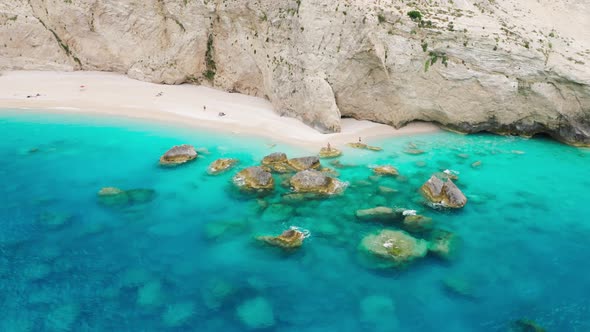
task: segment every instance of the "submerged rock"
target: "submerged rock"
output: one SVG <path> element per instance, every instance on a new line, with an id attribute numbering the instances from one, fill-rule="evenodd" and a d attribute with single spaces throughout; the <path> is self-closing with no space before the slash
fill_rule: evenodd
<path id="1" fill-rule="evenodd" d="M 459 239 L 456 235 L 451 232 L 444 230 L 436 229 L 438 230 L 434 230 L 430 236 L 430 241 L 428 247 L 428 251 L 439 257 L 445 259 L 450 260 L 456 257 L 460 243 Z"/>
<path id="2" fill-rule="evenodd" d="M 258 297 L 247 300 L 238 306 L 236 310 L 236 313 L 240 321 L 247 327 L 251 329 L 260 329 L 269 328 L 275 325 L 274 313 L 271 304 L 264 297 Z"/>
<path id="3" fill-rule="evenodd" d="M 362 219 L 394 219 L 400 217 L 402 214 L 392 208 L 383 206 L 379 206 L 367 209 L 363 209 L 357 210 L 355 214 L 357 218 Z"/>
<path id="4" fill-rule="evenodd" d="M 264 222 L 269 222 L 271 223 L 276 222 L 287 221 L 293 216 L 294 208 L 288 205 L 276 203 L 273 203 L 266 208 L 262 214 L 261 219 Z"/>
<path id="5" fill-rule="evenodd" d="M 379 233 L 365 236 L 361 243 L 360 248 L 380 258 L 386 259 L 392 263 L 392 266 L 399 267 L 403 266 L 413 261 L 426 255 L 428 248 L 428 244 L 425 240 L 417 239 L 402 231 L 383 230 Z"/>
<path id="6" fill-rule="evenodd" d="M 151 201 L 155 198 L 156 194 L 155 190 L 149 189 L 129 189 L 131 190 L 126 190 L 125 192 L 128 196 L 131 202 L 131 203 L 136 204 L 146 203 Z"/>
<path id="7" fill-rule="evenodd" d="M 204 234 L 207 239 L 212 240 L 216 239 L 223 236 L 233 235 L 237 235 L 244 232 L 248 226 L 247 222 L 239 220 L 231 220 L 226 220 L 212 221 L 208 222 L 204 227 Z"/>
<path id="8" fill-rule="evenodd" d="M 42 263 L 33 263 L 21 269 L 20 273 L 21 273 L 24 280 L 31 281 L 36 281 L 45 279 L 53 271 L 50 265 Z"/>
<path id="9" fill-rule="evenodd" d="M 457 173 L 448 169 L 443 171 L 434 173 L 433 176 L 435 176 L 442 180 L 449 180 L 458 181 L 459 179 L 459 177 Z"/>
<path id="10" fill-rule="evenodd" d="M 105 206 L 110 207 L 120 207 L 132 204 L 137 204 L 146 203 L 151 201 L 155 198 L 156 192 L 151 189 L 141 189 L 143 188 L 136 189 L 124 190 L 114 187 L 106 187 L 101 189 L 98 193 L 98 197 L 99 203 Z"/>
<path id="11" fill-rule="evenodd" d="M 232 168 L 238 163 L 238 159 L 228 158 L 221 158 L 216 160 L 209 165 L 208 170 L 207 170 L 209 174 L 214 175 L 220 174 Z"/>
<path id="12" fill-rule="evenodd" d="M 377 190 L 379 194 L 385 195 L 389 195 L 397 193 L 398 191 L 397 189 L 385 186 L 379 186 Z"/>
<path id="13" fill-rule="evenodd" d="M 176 303 L 168 306 L 166 310 L 162 315 L 162 319 L 164 323 L 167 327 L 176 327 L 184 325 L 195 313 L 195 304 L 191 302 L 182 302 L 180 303 Z"/>
<path id="14" fill-rule="evenodd" d="M 442 285 L 444 289 L 448 292 L 462 297 L 471 299 L 476 298 L 474 289 L 472 284 L 463 278 L 453 277 L 449 277 L 442 280 Z"/>
<path id="15" fill-rule="evenodd" d="M 369 150 L 376 151 L 382 151 L 382 148 L 365 144 L 363 143 L 357 142 L 355 143 L 349 143 L 347 144 L 348 146 L 353 148 Z"/>
<path id="16" fill-rule="evenodd" d="M 99 196 L 110 196 L 117 195 L 123 193 L 123 190 L 120 189 L 116 187 L 104 187 L 100 189 L 98 193 Z"/>
<path id="17" fill-rule="evenodd" d="M 62 213 L 45 212 L 40 214 L 38 218 L 39 223 L 49 228 L 55 229 L 60 228 L 67 225 L 71 223 L 74 218 L 72 214 Z"/>
<path id="18" fill-rule="evenodd" d="M 425 151 L 417 148 L 408 148 L 404 150 L 404 153 L 412 155 L 420 155 L 425 153 Z"/>
<path id="19" fill-rule="evenodd" d="M 319 169 L 321 166 L 319 159 L 317 156 L 308 156 L 306 157 L 302 157 L 289 159 L 288 162 L 291 167 L 295 170 L 297 171 L 301 171 L 311 169 Z"/>
<path id="20" fill-rule="evenodd" d="M 80 307 L 76 304 L 66 304 L 57 307 L 50 311 L 45 321 L 45 329 L 52 331 L 72 331 L 75 326 L 74 325 L 80 314 Z"/>
<path id="21" fill-rule="evenodd" d="M 160 161 L 161 165 L 169 166 L 173 166 L 185 163 L 189 161 L 193 160 L 197 157 L 197 153 L 195 149 L 192 145 L 184 144 L 175 146 L 168 150 L 165 154 L 161 156 Z"/>
<path id="22" fill-rule="evenodd" d="M 125 191 L 115 187 L 103 187 L 98 193 L 99 203 L 106 206 L 123 206 L 129 204 L 130 199 L 128 195 Z"/>
<path id="23" fill-rule="evenodd" d="M 234 184 L 240 188 L 248 190 L 270 190 L 274 189 L 274 180 L 271 173 L 266 171 L 262 167 L 257 166 L 253 167 L 250 167 L 243 170 L 236 174 L 233 179 Z"/>
<path id="24" fill-rule="evenodd" d="M 290 193 L 286 193 L 281 196 L 283 202 L 288 204 L 291 203 L 300 202 L 308 198 L 308 195 L 307 195 L 303 193 L 298 193 L 288 192 Z"/>
<path id="25" fill-rule="evenodd" d="M 140 288 L 138 290 L 137 300 L 137 304 L 141 306 L 156 306 L 161 304 L 163 298 L 162 293 L 161 286 L 161 282 L 157 280 L 153 280 L 145 284 Z"/>
<path id="26" fill-rule="evenodd" d="M 202 292 L 201 294 L 204 302 L 208 309 L 215 310 L 219 309 L 236 291 L 235 287 L 227 281 L 220 279 L 214 279 L 207 282 L 206 287 L 202 287 Z"/>
<path id="27" fill-rule="evenodd" d="M 546 329 L 542 327 L 534 321 L 527 319 L 520 319 L 515 321 L 512 325 L 512 331 L 517 332 L 546 332 Z"/>
<path id="28" fill-rule="evenodd" d="M 145 269 L 139 268 L 129 268 L 121 273 L 119 276 L 119 284 L 123 287 L 137 287 L 148 282 L 152 279 L 151 273 Z"/>
<path id="29" fill-rule="evenodd" d="M 395 311 L 395 305 L 392 299 L 388 297 L 380 295 L 371 295 L 362 299 L 360 303 L 360 317 L 361 321 L 380 325 L 385 324 L 386 328 L 382 331 L 390 330 L 392 326 L 397 326 L 397 319 Z"/>
<path id="30" fill-rule="evenodd" d="M 291 228 L 276 236 L 259 236 L 257 239 L 271 245 L 280 247 L 284 249 L 291 249 L 300 247 L 303 243 L 303 241 L 306 237 L 305 233 L 295 228 Z"/>
<path id="31" fill-rule="evenodd" d="M 409 232 L 417 233 L 430 231 L 433 227 L 433 223 L 432 218 L 427 217 L 420 215 L 405 215 L 403 222 L 403 229 Z"/>
<path id="32" fill-rule="evenodd" d="M 471 156 L 469 154 L 463 153 L 458 153 L 456 156 L 459 158 L 463 159 L 467 159 Z"/>
<path id="33" fill-rule="evenodd" d="M 373 183 L 369 181 L 365 180 L 357 180 L 352 183 L 353 188 L 354 187 L 369 187 L 373 186 Z"/>
<path id="34" fill-rule="evenodd" d="M 445 183 L 437 177 L 433 175 L 421 188 L 421 191 L 430 202 L 444 207 L 455 208 L 462 208 L 468 200 L 455 184 L 449 178 Z"/>
<path id="35" fill-rule="evenodd" d="M 424 161 L 416 161 L 415 164 L 417 167 L 423 167 L 427 166 L 427 163 Z"/>
<path id="36" fill-rule="evenodd" d="M 394 167 L 390 165 L 386 165 L 382 166 L 377 166 L 372 168 L 372 169 L 375 174 L 382 175 L 391 176 L 395 176 L 399 175 L 399 171 Z"/>
<path id="37" fill-rule="evenodd" d="M 322 167 L 322 169 L 320 171 L 324 173 L 329 176 L 336 177 L 340 176 L 340 173 L 337 171 L 331 168 L 327 167 Z"/>
<path id="38" fill-rule="evenodd" d="M 273 172 L 281 173 L 285 173 L 292 172 L 293 168 L 289 165 L 287 155 L 281 152 L 274 152 L 264 157 L 261 163 L 264 167 Z"/>
<path id="39" fill-rule="evenodd" d="M 326 176 L 324 173 L 314 170 L 305 170 L 297 173 L 291 178 L 290 183 L 295 192 L 323 194 L 331 195 L 342 192 L 347 185 L 337 179 Z"/>
<path id="40" fill-rule="evenodd" d="M 333 160 L 329 162 L 330 164 L 331 165 L 338 169 L 343 169 L 348 168 L 355 167 L 355 165 L 348 164 L 344 164 L 339 160 Z"/>
<path id="41" fill-rule="evenodd" d="M 342 153 L 340 150 L 333 148 L 323 147 L 320 149 L 319 156 L 321 158 L 334 158 L 338 157 L 342 155 Z"/>

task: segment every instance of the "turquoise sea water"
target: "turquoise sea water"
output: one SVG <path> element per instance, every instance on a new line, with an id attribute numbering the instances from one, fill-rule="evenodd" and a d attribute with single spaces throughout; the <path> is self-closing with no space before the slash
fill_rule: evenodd
<path id="1" fill-rule="evenodd" d="M 350 183 L 343 195 L 326 199 L 284 203 L 281 195 L 289 190 L 280 186 L 273 195 L 259 198 L 237 193 L 230 180 L 237 169 L 216 177 L 205 174 L 208 164 L 219 157 L 240 158 L 240 168 L 256 164 L 269 152 L 283 151 L 292 157 L 308 155 L 308 151 L 259 139 L 126 120 L 2 111 L 0 117 L 0 331 L 243 331 L 255 326 L 265 331 L 509 331 L 514 320 L 528 318 L 551 331 L 590 331 L 590 255 L 589 150 L 570 147 L 542 138 L 537 139 L 444 133 L 386 139 L 369 143 L 385 148 L 380 152 L 345 149 L 340 163 L 351 166 L 338 170 L 341 179 Z M 358 247 L 363 236 L 395 225 L 357 220 L 354 211 L 379 205 L 409 208 L 434 219 L 436 227 L 454 232 L 463 242 L 458 256 L 450 262 L 429 256 L 401 270 L 373 268 L 362 259 Z M 424 206 L 417 190 L 432 173 L 448 169 L 460 172 L 457 184 L 470 200 L 461 211 L 436 211 Z M 97 199 L 97 191 L 109 185 L 125 189 L 143 188 L 155 190 L 153 200 L 122 207 L 102 206 Z M 278 234 L 292 225 L 312 232 L 299 250 L 289 253 L 262 245 L 254 240 L 254 236 Z M 207 150 L 195 162 L 173 169 L 160 168 L 156 161 L 170 146 L 185 142 Z M 376 179 L 367 165 L 393 164 L 403 176 Z M 426 153 L 419 155 L 403 153 L 410 142 Z M 394 187 L 399 192 L 387 195 L 380 194 L 378 186 Z M 481 160 L 478 169 L 470 165 Z"/>

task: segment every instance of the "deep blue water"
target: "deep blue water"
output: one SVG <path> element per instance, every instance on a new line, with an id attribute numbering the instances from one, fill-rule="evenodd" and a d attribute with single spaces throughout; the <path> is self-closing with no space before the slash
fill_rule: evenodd
<path id="1" fill-rule="evenodd" d="M 507 331 L 515 319 L 528 318 L 551 331 L 590 331 L 590 240 L 590 194 L 590 151 L 542 139 L 439 133 L 369 142 L 384 148 L 380 153 L 345 148 L 340 161 L 352 167 L 339 169 L 341 179 L 351 184 L 342 196 L 284 204 L 280 195 L 289 189 L 279 186 L 274 194 L 260 198 L 237 193 L 230 180 L 239 168 L 257 164 L 268 152 L 283 151 L 292 157 L 307 155 L 311 152 L 261 139 L 119 119 L 56 115 L 3 110 L 0 119 L 0 331 L 244 331 L 248 323 L 264 325 L 270 331 Z M 433 218 L 437 227 L 454 232 L 463 241 L 457 258 L 448 262 L 429 256 L 402 269 L 379 269 L 367 265 L 358 249 L 362 237 L 394 225 L 356 220 L 355 211 L 380 205 L 404 207 Z M 456 182 L 470 200 L 461 211 L 435 211 L 424 205 L 417 189 L 433 173 L 447 169 L 457 170 L 461 179 Z M 99 204 L 96 193 L 105 186 L 154 189 L 153 201 L 116 208 Z M 256 235 L 277 234 L 292 225 L 311 230 L 301 249 L 289 254 L 254 241 Z M 160 168 L 156 161 L 171 145 L 188 143 L 205 150 L 195 162 L 173 169 Z M 220 157 L 236 157 L 241 161 L 237 169 L 219 176 L 206 175 L 207 164 Z M 392 164 L 400 170 L 401 177 L 374 179 L 368 165 Z M 426 153 L 419 155 L 403 153 L 410 142 Z M 379 194 L 378 185 L 398 189 L 394 195 Z M 463 295 L 449 288 L 449 283 L 464 289 Z M 483 163 L 477 168 L 470 166 L 475 160 Z"/>

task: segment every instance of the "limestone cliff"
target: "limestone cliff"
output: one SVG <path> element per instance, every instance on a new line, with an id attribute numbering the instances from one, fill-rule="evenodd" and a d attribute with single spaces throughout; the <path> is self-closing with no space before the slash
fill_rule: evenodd
<path id="1" fill-rule="evenodd" d="M 0 69 L 100 70 L 121 72 L 137 79 L 168 84 L 195 83 L 268 98 L 279 113 L 299 118 L 323 132 L 339 131 L 341 117 L 352 117 L 386 123 L 398 127 L 415 120 L 433 121 L 454 129 L 468 132 L 487 131 L 524 134 L 547 133 L 563 141 L 575 144 L 590 144 L 590 4 L 584 0 L 442 0 L 435 1 L 367 0 L 296 0 L 290 1 L 246 0 L 0 0 Z"/>

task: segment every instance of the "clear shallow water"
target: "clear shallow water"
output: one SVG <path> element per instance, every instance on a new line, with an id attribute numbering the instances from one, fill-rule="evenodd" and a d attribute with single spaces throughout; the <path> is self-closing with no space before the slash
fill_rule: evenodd
<path id="1" fill-rule="evenodd" d="M 531 140 L 484 135 L 464 136 L 448 133 L 389 139 L 370 143 L 384 147 L 382 153 L 345 149 L 341 162 L 355 166 L 339 170 L 341 179 L 351 183 L 343 196 L 264 209 L 258 199 L 235 192 L 230 182 L 233 172 L 214 177 L 206 174 L 207 164 L 220 157 L 239 157 L 242 167 L 253 165 L 271 151 L 285 151 L 291 156 L 304 156 L 309 152 L 259 139 L 223 135 L 125 120 L 0 112 L 0 295 L 0 331 L 244 331 L 244 320 L 273 323 L 269 331 L 507 331 L 514 319 L 531 318 L 550 331 L 590 331 L 590 283 L 588 263 L 590 245 L 589 194 L 590 150 L 568 147 L 543 138 Z M 357 249 L 362 237 L 392 225 L 356 220 L 355 210 L 379 205 L 408 207 L 434 219 L 436 227 L 452 231 L 463 240 L 459 256 L 451 263 L 429 256 L 402 270 L 374 269 L 363 262 Z M 449 168 L 461 173 L 457 183 L 470 200 L 463 210 L 450 213 L 431 210 L 423 205 L 417 189 L 434 172 Z M 154 189 L 155 200 L 122 208 L 109 208 L 98 204 L 96 192 L 104 186 Z M 253 239 L 255 235 L 277 234 L 294 224 L 312 232 L 299 251 L 288 254 L 259 244 Z M 195 162 L 175 169 L 158 168 L 158 157 L 174 144 L 189 143 L 209 151 Z M 374 180 L 367 165 L 391 164 L 399 168 L 402 178 Z M 410 141 L 426 152 L 420 156 L 403 153 Z M 269 204 L 279 203 L 286 188 L 279 188 L 276 193 L 263 199 Z M 380 184 L 400 191 L 388 196 L 377 194 Z M 444 283 L 464 288 L 464 296 L 449 289 Z M 478 159 L 483 165 L 477 169 L 470 166 Z"/>

